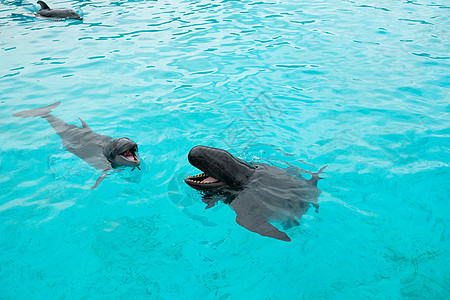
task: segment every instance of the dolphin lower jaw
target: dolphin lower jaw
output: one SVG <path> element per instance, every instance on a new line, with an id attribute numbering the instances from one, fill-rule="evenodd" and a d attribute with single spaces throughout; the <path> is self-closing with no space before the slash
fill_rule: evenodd
<path id="1" fill-rule="evenodd" d="M 137 148 L 133 148 L 120 153 L 114 158 L 110 160 L 110 161 L 114 167 L 114 165 L 119 166 L 124 166 L 137 167 L 140 165 L 140 161 L 137 154 Z"/>
<path id="2" fill-rule="evenodd" d="M 125 160 L 132 162 L 139 162 L 136 151 L 137 151 L 136 147 L 133 148 L 128 150 L 127 150 L 119 154 L 118 155 L 122 157 Z"/>
<path id="3" fill-rule="evenodd" d="M 193 188 L 199 190 L 205 190 L 218 189 L 226 186 L 226 184 L 211 176 L 205 173 L 204 173 L 196 175 L 190 176 L 185 179 L 185 183 L 192 187 Z"/>

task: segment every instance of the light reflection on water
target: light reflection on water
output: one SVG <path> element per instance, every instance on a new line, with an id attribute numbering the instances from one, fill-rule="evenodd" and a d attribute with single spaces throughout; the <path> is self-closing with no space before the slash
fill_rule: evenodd
<path id="1" fill-rule="evenodd" d="M 5 299 L 86 297 L 225 298 L 243 297 L 280 299 L 293 298 L 412 298 L 445 299 L 448 292 L 449 230 L 448 71 L 448 8 L 444 2 L 379 2 L 375 5 L 357 2 L 239 1 L 60 1 L 48 3 L 52 8 L 71 8 L 83 15 L 84 21 L 54 21 L 35 18 L 30 14 L 38 8 L 25 1 L 2 1 L 0 5 L 0 36 L 2 57 L 0 71 L 0 129 L 2 141 L 0 148 L 0 296 Z M 236 224 L 234 211 L 222 203 L 206 211 L 198 194 L 183 184 L 184 175 L 195 172 L 186 160 L 189 149 L 198 144 L 224 148 L 249 161 L 262 160 L 282 166 L 287 163 L 313 172 L 328 164 L 321 182 L 320 213 L 308 212 L 300 226 L 288 230 L 293 242 L 283 243 L 248 232 Z M 63 102 L 53 114 L 70 124 L 79 124 L 78 115 L 96 132 L 113 137 L 128 136 L 137 141 L 144 166 L 142 172 L 128 171 L 107 177 L 95 191 L 89 188 L 100 174 L 63 149 L 60 140 L 43 119 L 18 119 L 10 116 L 19 111 L 56 102 Z"/>

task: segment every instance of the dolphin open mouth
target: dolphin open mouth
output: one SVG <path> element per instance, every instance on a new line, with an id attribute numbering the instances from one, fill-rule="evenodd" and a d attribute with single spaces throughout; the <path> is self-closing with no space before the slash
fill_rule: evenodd
<path id="1" fill-rule="evenodd" d="M 255 168 L 240 160 L 237 159 L 228 152 L 221 149 L 204 146 L 196 146 L 191 149 L 188 155 L 188 159 L 191 165 L 199 169 L 202 173 L 198 175 L 187 177 L 184 182 L 189 185 L 189 186 L 198 190 L 207 190 L 226 187 L 233 188 L 239 188 L 247 182 L 249 177 L 253 174 Z"/>
<path id="2" fill-rule="evenodd" d="M 204 173 L 196 175 L 190 176 L 185 179 L 185 182 L 190 186 L 196 189 L 201 190 L 213 189 L 221 187 L 225 185 L 224 183 L 213 177 L 205 173 Z"/>
<path id="3" fill-rule="evenodd" d="M 120 156 L 129 161 L 131 161 L 135 162 L 139 161 L 139 160 L 136 153 L 137 152 L 137 148 L 136 146 L 123 152 L 119 154 Z"/>
<path id="4" fill-rule="evenodd" d="M 122 166 L 136 167 L 139 166 L 140 162 L 138 155 L 138 149 L 137 144 L 130 139 L 125 137 L 113 139 L 108 142 L 108 143 L 103 149 L 103 153 L 107 159 L 111 162 L 113 168 L 116 168 Z"/>

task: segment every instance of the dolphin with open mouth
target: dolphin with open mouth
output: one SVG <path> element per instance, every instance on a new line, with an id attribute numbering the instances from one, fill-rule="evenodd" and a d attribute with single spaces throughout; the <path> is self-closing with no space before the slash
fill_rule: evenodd
<path id="1" fill-rule="evenodd" d="M 230 206 L 236 213 L 236 222 L 245 228 L 261 235 L 285 241 L 291 241 L 288 235 L 268 222 L 278 222 L 282 224 L 284 229 L 299 225 L 299 221 L 302 215 L 306 213 L 311 205 L 318 207 L 317 201 L 321 192 L 317 186 L 319 175 L 326 166 L 322 168 L 316 173 L 312 173 L 311 179 L 307 180 L 300 175 L 294 176 L 287 173 L 285 169 L 263 164 L 249 164 L 234 157 L 228 152 L 221 149 L 204 146 L 196 146 L 189 151 L 188 158 L 190 164 L 202 171 L 201 174 L 187 177 L 184 182 L 191 187 L 203 193 L 203 202 L 207 203 L 207 209 L 213 206 L 219 201 L 212 196 L 221 196 L 224 202 Z"/>
<path id="2" fill-rule="evenodd" d="M 140 162 L 138 155 L 138 148 L 136 143 L 127 137 L 123 137 L 114 139 L 110 137 L 98 134 L 92 131 L 86 123 L 80 118 L 82 127 L 65 123 L 65 122 L 51 114 L 51 110 L 59 106 L 61 102 L 57 102 L 47 106 L 24 111 L 13 114 L 13 117 L 41 117 L 47 120 L 48 122 L 60 137 L 66 150 L 74 154 L 88 163 L 97 169 L 103 171 L 102 175 L 97 180 L 95 184 L 92 188 L 95 188 L 106 176 L 108 171 L 121 167 L 135 167 L 139 168 Z"/>

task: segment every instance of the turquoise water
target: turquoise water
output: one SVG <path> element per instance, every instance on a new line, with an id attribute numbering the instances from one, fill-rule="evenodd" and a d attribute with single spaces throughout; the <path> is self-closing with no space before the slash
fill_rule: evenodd
<path id="1" fill-rule="evenodd" d="M 0 67 L 0 298 L 5 299 L 246 299 L 448 299 L 450 295 L 450 208 L 449 9 L 447 1 L 304 1 L 285 0 L 265 1 L 47 1 L 52 8 L 71 8 L 80 13 L 85 21 L 53 21 L 29 16 L 38 7 L 26 1 L 0 1 L 1 62 Z M 288 164 L 313 171 L 327 165 L 320 187 L 319 212 L 310 209 L 299 226 L 289 229 L 290 243 L 262 237 L 236 225 L 234 212 L 223 203 L 207 210 L 199 195 L 181 182 L 185 176 L 196 172 L 186 159 L 189 149 L 198 144 L 223 148 L 249 161 L 261 161 L 283 166 Z M 141 172 L 128 170 L 108 177 L 94 190 L 89 189 L 100 173 L 64 149 L 59 138 L 45 120 L 13 118 L 12 113 L 57 102 L 62 102 L 53 114 L 70 124 L 79 124 L 78 115 L 96 132 L 113 137 L 127 136 L 137 141 L 143 163 Z"/>

